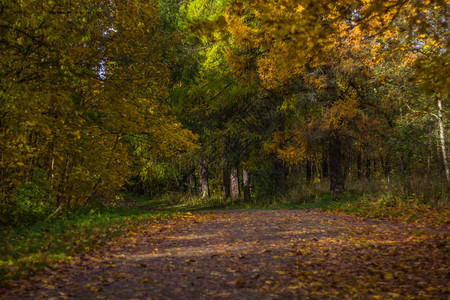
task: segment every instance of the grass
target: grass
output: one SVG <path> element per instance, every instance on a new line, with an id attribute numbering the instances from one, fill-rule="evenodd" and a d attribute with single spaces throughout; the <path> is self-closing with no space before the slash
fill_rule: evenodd
<path id="1" fill-rule="evenodd" d="M 164 202 L 167 207 L 183 211 L 209 211 L 221 209 L 312 209 L 335 213 L 341 213 L 371 218 L 379 218 L 393 221 L 415 223 L 430 226 L 440 226 L 450 224 L 450 211 L 448 205 L 444 203 L 438 204 L 434 201 L 426 201 L 423 196 L 409 195 L 409 196 L 394 194 L 387 191 L 371 192 L 365 192 L 358 185 L 342 193 L 334 201 L 322 185 L 304 187 L 300 189 L 294 189 L 287 193 L 258 198 L 254 198 L 250 201 L 245 202 L 242 198 L 230 199 L 224 199 L 219 196 L 214 196 L 209 199 L 204 199 L 178 194 L 171 194 L 166 196 Z"/>
<path id="2" fill-rule="evenodd" d="M 249 201 L 245 201 L 242 197 L 225 199 L 219 195 L 214 195 L 207 199 L 203 199 L 199 197 L 182 194 L 171 193 L 157 200 L 148 200 L 146 204 L 153 207 L 158 207 L 162 209 L 166 209 L 180 211 L 209 211 L 221 209 L 225 210 L 238 209 L 317 209 L 326 207 L 335 203 L 327 192 L 319 192 L 315 194 L 307 195 L 302 194 L 296 189 L 284 194 L 276 194 L 269 196 L 253 198 Z M 347 192 L 340 197 L 343 198 L 356 200 L 357 195 L 351 192 Z"/>
<path id="3" fill-rule="evenodd" d="M 28 227 L 0 227 L 0 283 L 6 284 L 9 280 L 21 278 L 37 273 L 43 268 L 55 268 L 59 263 L 70 261 L 72 256 L 98 248 L 111 238 L 139 226 L 141 222 L 165 218 L 169 218 L 177 214 L 174 210 L 155 210 L 145 211 L 137 207 L 117 206 L 119 207 L 99 207 L 83 213 L 78 213 L 55 220 L 40 222 Z M 145 199 L 139 199 L 145 206 Z"/>

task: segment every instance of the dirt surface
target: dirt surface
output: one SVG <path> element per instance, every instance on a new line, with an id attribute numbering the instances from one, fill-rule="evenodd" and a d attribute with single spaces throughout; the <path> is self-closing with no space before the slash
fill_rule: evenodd
<path id="1" fill-rule="evenodd" d="M 0 296 L 7 299 L 234 299 L 241 299 L 356 298 L 407 299 L 414 298 L 447 299 L 449 295 L 449 262 L 448 228 L 437 229 L 309 211 L 291 210 L 242 210 L 192 214 L 172 220 L 146 224 L 137 232 L 132 232 L 111 241 L 104 248 L 79 257 L 55 270 L 48 270 L 30 280 L 17 282 Z"/>

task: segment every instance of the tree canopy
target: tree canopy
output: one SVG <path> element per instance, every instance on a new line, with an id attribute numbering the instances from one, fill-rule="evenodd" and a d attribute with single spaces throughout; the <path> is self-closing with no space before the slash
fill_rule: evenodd
<path id="1" fill-rule="evenodd" d="M 448 0 L 340 0 L 303 0 L 143 1 L 102 0 L 52 1 L 0 1 L 0 190 L 2 223 L 19 223 L 25 219 L 44 218 L 60 207 L 86 206 L 122 189 L 152 195 L 172 191 L 222 195 L 226 198 L 242 195 L 246 198 L 281 192 L 314 182 L 329 183 L 329 193 L 337 195 L 346 188 L 346 182 L 369 180 L 400 183 L 426 178 L 426 183 L 417 189 L 432 186 L 434 198 L 439 201 L 449 196 L 448 118 L 449 68 Z M 410 186 L 404 189 L 406 196 L 421 192 Z"/>

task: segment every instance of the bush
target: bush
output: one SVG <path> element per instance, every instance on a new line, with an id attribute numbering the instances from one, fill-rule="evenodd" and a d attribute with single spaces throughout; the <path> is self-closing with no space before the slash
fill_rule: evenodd
<path id="1" fill-rule="evenodd" d="M 33 173 L 33 176 L 31 182 L 27 183 L 16 189 L 11 198 L 11 201 L 6 209 L 7 213 L 4 220 L 0 222 L 13 225 L 29 225 L 41 220 L 43 220 L 55 210 L 56 206 L 55 200 L 50 196 L 51 188 L 47 178 L 46 172 L 40 169 L 36 169 Z"/>

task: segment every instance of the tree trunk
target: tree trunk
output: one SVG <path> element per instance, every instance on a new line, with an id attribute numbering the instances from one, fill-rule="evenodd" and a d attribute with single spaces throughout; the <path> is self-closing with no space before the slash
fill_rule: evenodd
<path id="1" fill-rule="evenodd" d="M 362 163 L 361 154 L 358 153 L 357 158 L 357 176 L 358 180 L 362 178 Z"/>
<path id="2" fill-rule="evenodd" d="M 57 192 L 56 201 L 58 206 L 62 204 L 65 198 L 65 190 L 66 184 L 65 186 L 67 175 L 66 177 L 66 173 L 68 173 L 69 163 L 70 163 L 69 158 L 66 158 L 66 161 L 63 169 L 61 173 L 61 175 L 59 179 L 59 183 L 57 187 Z"/>
<path id="3" fill-rule="evenodd" d="M 199 178 L 200 183 L 201 197 L 204 198 L 208 198 L 210 197 L 209 184 L 208 177 L 209 177 L 207 165 L 205 159 L 202 159 L 200 163 Z"/>
<path id="4" fill-rule="evenodd" d="M 306 182 L 309 183 L 311 182 L 312 173 L 311 158 L 312 157 L 308 157 L 306 163 Z"/>
<path id="5" fill-rule="evenodd" d="M 311 171 L 311 179 L 314 181 L 315 176 L 317 171 L 318 170 L 316 161 L 314 160 L 312 160 Z"/>
<path id="6" fill-rule="evenodd" d="M 196 193 L 195 186 L 195 176 L 194 171 L 195 173 L 195 169 L 196 168 L 192 167 L 189 172 L 189 179 L 188 177 L 189 183 L 189 189 L 190 195 L 194 195 Z"/>
<path id="7" fill-rule="evenodd" d="M 403 173 L 406 173 L 407 169 L 407 165 L 406 163 L 403 155 L 400 154 L 396 156 L 398 157 L 397 159 L 400 164 L 400 168 Z"/>
<path id="8" fill-rule="evenodd" d="M 429 180 L 431 177 L 431 170 L 432 152 L 432 148 L 431 150 L 432 142 L 432 128 L 430 125 L 429 132 L 427 150 L 427 179 Z"/>
<path id="9" fill-rule="evenodd" d="M 445 131 L 443 117 L 443 112 L 442 103 L 440 98 L 437 98 L 437 102 L 438 110 L 437 118 L 439 133 L 439 141 L 441 153 L 442 154 L 443 164 L 446 176 L 447 182 L 447 187 L 450 188 L 450 169 L 447 154 L 445 139 Z"/>
<path id="10" fill-rule="evenodd" d="M 53 154 L 52 152 L 52 155 L 50 169 L 50 189 L 53 190 L 54 184 L 54 180 L 55 174 L 54 176 L 55 162 L 55 158 Z"/>
<path id="11" fill-rule="evenodd" d="M 377 170 L 378 164 L 378 163 L 377 159 L 373 159 L 372 162 L 372 168 L 373 172 L 371 173 L 376 174 L 378 170 L 378 168 Z"/>
<path id="12" fill-rule="evenodd" d="M 230 175 L 230 181 L 231 197 L 233 198 L 237 198 L 239 195 L 239 182 L 238 173 L 238 169 L 235 165 L 234 167 L 232 167 Z"/>
<path id="13" fill-rule="evenodd" d="M 226 199 L 230 197 L 230 193 L 231 175 L 230 168 L 227 162 L 226 162 L 224 167 L 223 170 L 223 187 L 224 199 Z"/>
<path id="14" fill-rule="evenodd" d="M 243 180 L 242 180 L 244 199 L 246 201 L 250 201 L 251 197 L 250 190 L 250 175 L 246 168 L 244 166 L 243 169 Z"/>
<path id="15" fill-rule="evenodd" d="M 116 137 L 115 142 L 112 148 L 111 153 L 109 160 L 108 160 L 105 168 L 105 172 L 108 171 L 109 168 L 113 160 L 114 156 L 114 152 L 120 139 L 121 135 L 117 134 Z M 91 199 L 96 192 L 97 192 L 97 188 L 102 182 L 102 178 L 100 175 L 97 180 L 92 189 L 92 193 L 85 199 L 85 203 L 86 202 Z"/>
<path id="16" fill-rule="evenodd" d="M 275 174 L 274 175 L 274 180 L 275 188 L 279 191 L 284 191 L 286 190 L 287 180 L 287 170 L 285 166 L 283 161 L 277 158 L 274 163 Z"/>
<path id="17" fill-rule="evenodd" d="M 324 179 L 328 177 L 328 161 L 326 155 L 323 155 L 322 160 L 322 164 L 321 162 L 322 168 L 322 178 Z"/>
<path id="18" fill-rule="evenodd" d="M 345 182 L 349 173 L 349 169 L 350 165 L 348 161 L 347 162 L 348 158 L 341 152 L 341 161 L 343 177 L 343 181 Z"/>
<path id="19" fill-rule="evenodd" d="M 386 156 L 385 162 L 384 173 L 385 171 L 385 175 L 388 179 L 389 178 L 391 170 L 390 156 Z"/>
<path id="20" fill-rule="evenodd" d="M 329 161 L 330 183 L 330 194 L 334 195 L 338 194 L 344 190 L 344 178 L 342 174 L 342 164 L 341 143 L 337 136 L 331 136 L 329 142 Z"/>
<path id="21" fill-rule="evenodd" d="M 370 179 L 371 173 L 371 163 L 370 159 L 366 159 L 366 163 L 365 176 L 367 179 Z"/>

